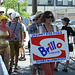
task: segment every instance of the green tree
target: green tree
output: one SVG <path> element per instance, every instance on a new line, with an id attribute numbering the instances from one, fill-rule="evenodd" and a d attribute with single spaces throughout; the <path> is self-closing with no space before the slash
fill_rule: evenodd
<path id="1" fill-rule="evenodd" d="M 18 0 L 4 0 L 4 4 L 1 5 L 4 6 L 6 8 L 6 12 L 9 8 L 11 8 L 18 12 L 19 9 L 19 12 L 22 17 L 27 17 L 31 15 L 27 13 L 26 12 L 26 8 L 29 3 L 28 2 L 24 0 L 22 3 L 18 3 Z M 6 14 L 7 16 L 7 13 Z"/>

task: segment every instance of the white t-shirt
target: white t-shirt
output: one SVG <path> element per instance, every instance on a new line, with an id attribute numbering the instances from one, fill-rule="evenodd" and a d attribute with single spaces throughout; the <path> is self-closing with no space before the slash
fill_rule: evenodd
<path id="1" fill-rule="evenodd" d="M 42 26 L 39 25 L 39 33 L 42 33 Z"/>

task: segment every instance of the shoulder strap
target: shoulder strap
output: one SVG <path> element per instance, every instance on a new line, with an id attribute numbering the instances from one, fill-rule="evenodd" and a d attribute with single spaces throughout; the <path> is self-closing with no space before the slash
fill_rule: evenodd
<path id="1" fill-rule="evenodd" d="M 36 22 L 35 23 L 37 30 L 39 26 L 38 26 Z"/>
<path id="2" fill-rule="evenodd" d="M 11 20 L 9 23 L 9 28 L 11 25 Z"/>
<path id="3" fill-rule="evenodd" d="M 47 27 L 46 29 L 45 25 L 43 25 L 47 32 L 48 32 Z"/>
<path id="4" fill-rule="evenodd" d="M 43 25 L 47 32 L 48 32 L 47 27 L 46 29 L 45 25 Z M 54 29 L 52 25 L 51 24 L 52 30 L 54 33 Z"/>

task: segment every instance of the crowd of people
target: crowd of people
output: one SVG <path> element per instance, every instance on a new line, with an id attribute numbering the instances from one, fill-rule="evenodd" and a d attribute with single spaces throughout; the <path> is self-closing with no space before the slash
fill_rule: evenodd
<path id="1" fill-rule="evenodd" d="M 0 42 L 1 40 L 0 45 L 0 54 L 2 57 L 4 62 L 9 74 L 12 73 L 12 69 L 13 65 L 15 65 L 14 70 L 14 72 L 17 72 L 18 70 L 18 60 L 19 52 L 19 48 L 21 48 L 23 52 L 21 52 L 21 54 L 20 61 L 21 59 L 26 60 L 25 55 L 25 51 L 24 44 L 26 36 L 26 29 L 24 24 L 22 23 L 23 19 L 21 15 L 17 12 L 12 9 L 11 8 L 7 10 L 7 14 L 8 16 L 9 17 L 5 16 L 5 7 L 0 7 Z M 9 56 L 11 60 L 9 63 L 9 58 Z M 22 56 L 23 54 L 23 58 Z"/>
<path id="2" fill-rule="evenodd" d="M 1 40 L 0 45 L 0 54 L 2 57 L 4 62 L 9 74 L 13 73 L 12 72 L 12 68 L 15 63 L 14 72 L 17 72 L 18 70 L 18 59 L 20 60 L 26 60 L 25 55 L 25 47 L 24 43 L 26 40 L 25 41 L 26 35 L 26 29 L 24 24 L 23 23 L 23 17 L 17 12 L 12 9 L 11 8 L 7 10 L 7 14 L 8 16 L 9 17 L 5 16 L 5 7 L 0 7 L 0 42 Z M 55 19 L 53 13 L 51 11 L 47 11 L 43 12 L 39 11 L 37 12 L 36 13 L 36 14 L 31 16 L 29 20 L 28 31 L 29 35 L 35 33 L 39 33 L 54 32 L 54 28 L 52 24 L 53 21 L 54 23 Z M 40 75 L 44 75 L 45 72 L 45 75 L 53 75 L 54 70 L 57 71 L 58 71 L 58 66 L 59 62 L 51 62 L 49 63 L 43 63 L 37 64 L 33 64 L 32 69 L 32 75 L 36 75 L 36 70 L 37 66 L 40 66 L 39 70 L 40 74 Z M 71 27 L 68 26 L 68 24 L 70 20 L 68 17 L 63 17 L 65 18 L 61 19 L 64 26 L 63 26 L 61 30 L 66 30 L 67 32 L 68 46 L 69 48 L 69 39 L 70 33 L 74 35 L 75 35 L 75 31 L 73 31 Z M 67 59 L 65 67 L 63 70 L 65 72 L 69 71 L 67 69 L 69 63 L 69 59 L 68 61 Z M 19 56 L 19 48 L 23 49 L 21 51 L 21 56 L 22 57 L 18 58 Z M 28 43 L 29 53 L 30 51 L 30 40 Z M 11 58 L 10 65 L 9 62 L 9 56 Z M 59 31 L 58 27 L 56 25 L 56 30 Z"/>
<path id="3" fill-rule="evenodd" d="M 52 24 L 53 20 L 54 22 L 55 20 L 53 13 L 50 11 L 45 11 L 43 14 L 41 11 L 37 12 L 36 13 L 36 14 L 32 16 L 33 18 L 34 19 L 30 20 L 31 24 L 31 27 L 30 24 L 28 30 L 29 34 L 38 33 L 50 32 L 54 32 L 54 28 Z M 33 65 L 32 70 L 32 75 L 36 75 L 36 67 L 39 66 L 40 66 L 39 71 L 40 69 L 39 73 L 40 71 L 40 75 L 43 75 L 43 70 L 45 74 L 46 75 L 53 75 L 54 70 L 57 71 L 58 71 L 58 66 L 59 62 L 54 63 L 56 62 L 51 62 L 49 63 L 35 64 Z M 67 31 L 67 35 L 68 37 L 67 36 L 68 42 L 68 48 L 69 46 L 69 38 L 70 34 L 74 35 L 75 37 L 75 31 L 73 31 L 71 27 L 68 25 L 70 20 L 68 17 L 64 17 L 64 18 L 60 20 L 62 20 L 62 24 L 64 25 L 61 30 L 66 30 Z M 67 72 L 68 72 L 67 68 L 69 63 L 69 59 L 68 61 L 67 59 L 66 64 L 62 71 Z M 56 25 L 56 30 L 59 31 L 58 27 Z M 29 42 L 28 44 L 30 44 Z M 30 46 L 29 47 L 30 49 Z"/>

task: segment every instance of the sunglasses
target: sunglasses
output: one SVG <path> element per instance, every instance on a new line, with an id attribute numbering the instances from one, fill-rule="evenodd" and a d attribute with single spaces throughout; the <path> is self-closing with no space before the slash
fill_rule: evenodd
<path id="1" fill-rule="evenodd" d="M 10 16 L 12 13 L 9 13 Z"/>
<path id="2" fill-rule="evenodd" d="M 15 17 L 17 19 L 20 17 Z"/>
<path id="3" fill-rule="evenodd" d="M 48 19 L 51 18 L 52 20 L 53 16 L 49 16 L 47 17 Z"/>
<path id="4" fill-rule="evenodd" d="M 0 13 L 4 13 L 4 11 L 0 11 Z"/>

